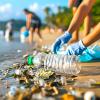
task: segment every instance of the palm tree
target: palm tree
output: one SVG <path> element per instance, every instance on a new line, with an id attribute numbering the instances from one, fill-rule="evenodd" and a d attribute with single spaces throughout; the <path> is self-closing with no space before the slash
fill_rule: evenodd
<path id="1" fill-rule="evenodd" d="M 47 16 L 51 15 L 50 14 L 50 10 L 51 11 L 50 7 L 45 7 L 44 11 Z"/>

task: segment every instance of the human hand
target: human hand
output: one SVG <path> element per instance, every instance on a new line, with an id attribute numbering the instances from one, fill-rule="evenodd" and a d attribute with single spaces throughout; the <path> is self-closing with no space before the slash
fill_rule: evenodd
<path id="1" fill-rule="evenodd" d="M 86 48 L 81 40 L 73 44 L 68 46 L 65 52 L 65 54 L 70 55 L 81 55 L 82 54 L 85 49 L 86 51 Z"/>
<path id="2" fill-rule="evenodd" d="M 23 33 L 24 36 L 27 37 L 29 36 L 29 30 L 25 30 Z"/>
<path id="3" fill-rule="evenodd" d="M 60 47 L 66 43 L 71 39 L 72 35 L 68 32 L 66 31 L 64 34 L 57 38 L 55 42 L 53 43 L 52 48 L 52 52 L 57 53 L 58 50 L 59 52 Z"/>

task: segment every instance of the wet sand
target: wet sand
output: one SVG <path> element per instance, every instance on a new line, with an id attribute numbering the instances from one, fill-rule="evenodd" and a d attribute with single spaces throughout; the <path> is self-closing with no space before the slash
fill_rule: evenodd
<path id="1" fill-rule="evenodd" d="M 77 76 L 77 80 L 81 82 L 81 81 L 84 82 L 91 80 L 98 82 L 100 82 L 100 62 L 92 62 L 90 63 L 80 63 L 80 64 L 82 68 L 80 73 L 78 77 Z M 98 88 L 96 87 L 86 88 L 82 88 L 83 91 L 91 90 L 95 92 L 96 94 L 96 95 L 100 96 L 100 84 Z"/>

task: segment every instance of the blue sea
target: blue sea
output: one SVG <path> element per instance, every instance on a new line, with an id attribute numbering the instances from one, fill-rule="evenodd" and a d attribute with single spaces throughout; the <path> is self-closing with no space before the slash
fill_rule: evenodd
<path id="1" fill-rule="evenodd" d="M 16 62 L 17 58 L 19 61 L 19 58 L 22 58 L 22 54 L 23 56 L 26 52 L 31 51 L 34 46 L 34 42 L 32 45 L 23 43 L 20 42 L 20 37 L 19 32 L 14 32 L 13 35 L 13 40 L 9 42 L 6 42 L 2 33 L 2 31 L 0 31 L 0 68 L 2 64 L 2 68 L 4 65 L 8 66 L 15 62 Z"/>

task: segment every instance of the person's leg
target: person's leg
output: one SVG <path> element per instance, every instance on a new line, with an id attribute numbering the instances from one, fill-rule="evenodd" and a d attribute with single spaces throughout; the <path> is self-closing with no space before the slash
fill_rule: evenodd
<path id="1" fill-rule="evenodd" d="M 31 27 L 29 31 L 29 43 L 31 44 L 33 41 L 33 35 L 34 29 Z"/>
<path id="2" fill-rule="evenodd" d="M 11 30 L 9 34 L 9 37 L 11 41 L 13 38 L 13 31 Z"/>
<path id="3" fill-rule="evenodd" d="M 35 26 L 35 31 L 39 37 L 39 39 L 42 43 L 42 36 L 40 32 L 40 30 L 41 24 L 39 23 L 38 22 Z"/>
<path id="4" fill-rule="evenodd" d="M 36 28 L 36 31 L 40 39 L 42 39 L 42 36 L 40 32 L 40 28 Z"/>
<path id="5" fill-rule="evenodd" d="M 69 42 L 69 44 L 76 42 L 77 42 L 79 37 L 78 34 L 79 29 L 78 29 L 74 31 L 72 35 L 72 38 Z M 76 12 L 77 10 L 77 7 L 73 7 L 73 17 Z"/>
<path id="6" fill-rule="evenodd" d="M 91 26 L 91 14 L 90 13 L 85 17 L 84 22 L 84 30 L 83 37 L 84 37 L 89 33 Z"/>
<path id="7" fill-rule="evenodd" d="M 38 26 L 35 30 L 37 34 L 39 36 L 39 40 L 41 43 L 43 39 L 41 33 L 40 32 L 40 28 Z"/>

